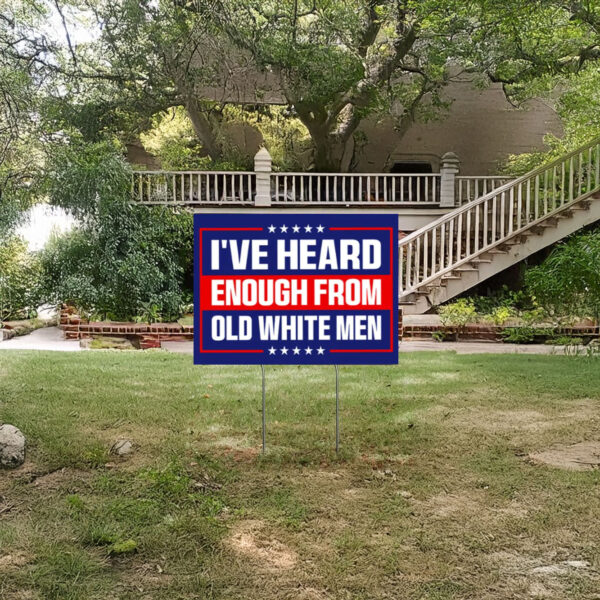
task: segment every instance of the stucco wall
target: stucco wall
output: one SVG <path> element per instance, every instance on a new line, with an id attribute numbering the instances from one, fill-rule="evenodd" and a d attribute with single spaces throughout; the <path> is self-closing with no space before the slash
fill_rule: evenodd
<path id="1" fill-rule="evenodd" d="M 395 131 L 392 119 L 366 120 L 359 129 L 366 135 L 367 143 L 356 153 L 355 162 L 357 172 L 378 172 L 389 171 L 395 162 L 407 162 L 415 160 L 431 161 L 434 173 L 439 170 L 439 158 L 448 151 L 456 152 L 461 161 L 461 175 L 489 175 L 498 173 L 498 163 L 510 154 L 517 154 L 543 148 L 543 138 L 548 132 L 560 136 L 562 131 L 558 116 L 549 105 L 539 100 L 530 101 L 525 108 L 515 109 L 506 99 L 499 84 L 494 84 L 483 90 L 475 88 L 471 82 L 454 82 L 448 86 L 444 96 L 453 101 L 447 115 L 439 121 L 414 124 L 403 138 Z M 262 141 L 261 133 L 247 125 L 232 125 L 224 132 L 229 144 L 252 156 L 256 153 Z M 132 163 L 145 164 L 150 169 L 159 168 L 158 162 L 138 146 L 130 146 L 128 150 L 128 158 Z"/>
<path id="2" fill-rule="evenodd" d="M 395 130 L 391 119 L 379 123 L 367 122 L 361 127 L 367 137 L 368 142 L 358 156 L 358 170 L 363 172 L 388 170 L 394 162 L 403 162 L 415 158 L 432 161 L 435 170 L 440 157 L 449 150 L 455 152 L 461 160 L 461 175 L 497 174 L 497 164 L 509 154 L 517 154 L 543 148 L 543 138 L 548 132 L 561 136 L 562 130 L 559 118 L 552 108 L 540 100 L 531 100 L 525 108 L 515 110 L 506 99 L 498 83 L 479 91 L 469 82 L 456 82 L 448 87 L 446 94 L 453 102 L 447 117 L 440 121 L 414 125 L 401 140 Z"/>

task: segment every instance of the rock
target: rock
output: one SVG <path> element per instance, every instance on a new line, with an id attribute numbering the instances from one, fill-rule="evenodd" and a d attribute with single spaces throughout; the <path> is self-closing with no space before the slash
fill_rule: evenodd
<path id="1" fill-rule="evenodd" d="M 124 456 L 131 453 L 133 449 L 133 443 L 129 440 L 118 440 L 111 448 L 110 453 L 119 456 Z"/>
<path id="2" fill-rule="evenodd" d="M 25 457 L 25 448 L 26 442 L 25 437 L 17 427 L 8 424 L 4 424 L 0 426 L 0 466 L 8 468 L 15 468 L 23 464 Z"/>

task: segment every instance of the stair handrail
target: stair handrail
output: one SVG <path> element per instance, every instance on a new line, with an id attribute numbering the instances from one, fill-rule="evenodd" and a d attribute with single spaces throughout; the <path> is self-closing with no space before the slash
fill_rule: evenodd
<path id="1" fill-rule="evenodd" d="M 554 193 L 561 191 L 560 209 L 581 196 L 582 184 L 581 172 L 577 175 L 578 194 L 574 194 L 574 159 L 578 156 L 578 169 L 581 171 L 583 156 L 587 153 L 587 166 L 592 167 L 592 150 L 595 150 L 594 162 L 595 190 L 600 186 L 600 136 L 587 143 L 542 165 L 480 197 L 460 206 L 408 235 L 398 242 L 401 257 L 416 264 L 408 264 L 404 273 L 402 259 L 400 263 L 400 296 L 406 296 L 420 287 L 440 277 L 476 255 L 499 244 L 525 227 L 520 227 L 522 217 L 522 199 L 519 195 L 519 214 L 514 215 L 514 191 L 520 191 L 521 195 L 525 184 L 530 195 L 532 184 L 539 185 L 541 175 L 545 179 L 544 198 L 544 207 L 550 187 L 547 183 L 551 172 Z M 508 235 L 503 235 L 487 243 L 488 235 L 479 228 L 476 232 L 477 236 L 484 234 L 485 244 L 474 244 L 478 251 L 463 257 L 459 240 L 458 253 L 453 264 L 444 265 L 445 259 L 443 251 L 441 257 L 435 257 L 429 248 L 423 251 L 424 261 L 403 255 L 405 250 L 410 251 L 415 242 L 420 242 L 415 250 L 421 250 L 420 240 L 430 235 L 436 240 L 435 232 L 441 228 L 446 234 L 445 225 L 452 226 L 458 221 L 461 225 L 463 216 L 470 218 L 482 206 L 492 202 L 495 210 L 497 198 L 502 198 L 502 210 L 505 211 L 505 199 L 507 192 L 510 196 L 510 215 Z M 540 218 L 539 205 L 535 210 L 534 219 L 530 219 L 528 213 L 523 220 L 528 228 Z M 496 213 L 492 216 L 494 222 L 500 218 L 501 224 L 501 231 L 505 231 L 505 214 Z M 568 164 L 570 169 L 567 181 L 569 188 L 568 200 L 564 195 L 565 175 Z M 592 173 L 589 169 L 587 174 L 588 183 L 586 192 L 590 192 Z M 408 272 L 415 267 L 417 275 L 422 269 L 423 277 L 414 277 Z M 561 186 L 556 187 L 557 167 L 561 172 Z M 440 258 L 440 268 L 436 271 L 433 264 L 436 258 Z M 534 187 L 536 204 L 540 201 L 539 190 Z M 519 227 L 513 228 L 513 219 L 516 215 Z M 552 211 L 545 211 L 540 217 L 546 218 Z M 428 266 L 427 253 L 431 254 L 432 261 Z M 531 198 L 527 196 L 528 211 Z M 553 197 L 555 209 L 557 199 Z M 430 268 L 432 274 L 426 275 Z M 480 223 L 478 211 L 477 223 Z M 402 276 L 408 274 L 406 280 Z"/>
<path id="2" fill-rule="evenodd" d="M 445 221 L 450 220 L 459 213 L 464 212 L 476 204 L 492 198 L 538 175 L 543 173 L 548 169 L 558 165 L 584 151 L 596 145 L 600 144 L 600 135 L 589 143 L 555 159 L 520 176 L 482 196 L 456 208 L 435 220 L 406 236 L 399 241 L 399 245 L 402 245 L 417 237 L 420 233 L 432 228 Z"/>

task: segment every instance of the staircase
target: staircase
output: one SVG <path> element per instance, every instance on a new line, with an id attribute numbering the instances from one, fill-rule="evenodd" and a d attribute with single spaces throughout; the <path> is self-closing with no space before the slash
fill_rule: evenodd
<path id="1" fill-rule="evenodd" d="M 460 294 L 544 248 L 588 225 L 600 220 L 600 137 L 587 145 L 502 186 L 456 209 L 399 241 L 399 303 L 406 314 L 420 314 Z"/>

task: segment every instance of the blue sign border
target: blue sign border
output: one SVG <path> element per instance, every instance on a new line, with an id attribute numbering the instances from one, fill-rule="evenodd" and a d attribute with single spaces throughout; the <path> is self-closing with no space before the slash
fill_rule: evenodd
<path id="1" fill-rule="evenodd" d="M 278 213 L 199 213 L 194 215 L 194 363 L 207 365 L 254 364 L 292 365 L 397 364 L 398 360 L 398 246 L 397 242 L 398 216 L 380 214 L 293 213 L 282 212 Z M 230 353 L 225 351 L 200 352 L 202 328 L 200 318 L 202 310 L 200 304 L 200 254 L 199 239 L 200 229 L 211 229 L 246 230 L 259 227 L 265 231 L 270 225 L 278 228 L 289 226 L 292 223 L 300 223 L 304 226 L 315 227 L 364 230 L 373 229 L 392 229 L 391 247 L 392 264 L 384 263 L 386 274 L 392 273 L 393 293 L 391 315 L 384 321 L 390 324 L 389 334 L 391 338 L 390 350 L 372 349 L 372 342 L 348 342 L 354 346 L 346 351 L 339 350 L 317 354 L 317 350 L 323 350 L 322 346 L 311 348 L 310 354 L 305 353 L 308 347 L 300 349 L 301 353 L 293 353 L 299 346 L 294 342 L 275 342 L 278 346 L 276 354 L 269 354 L 275 346 L 269 342 L 260 342 L 266 347 L 259 351 L 249 349 L 241 342 L 237 342 L 237 349 Z M 311 311 L 323 314 L 345 313 L 362 314 L 381 312 L 389 313 L 387 309 L 369 311 L 346 309 L 340 311 L 330 310 Z M 286 310 L 277 311 L 277 315 L 294 313 L 309 314 L 310 310 Z M 227 311 L 227 314 L 239 315 L 254 311 Z M 264 275 L 274 275 L 271 271 L 260 273 Z M 356 274 L 377 274 L 362 271 Z M 320 270 L 319 274 L 326 276 L 326 272 Z M 263 314 L 276 312 L 262 310 Z M 276 274 L 282 275 L 289 274 L 283 271 Z M 289 351 L 283 355 L 284 348 Z M 318 339 L 313 345 L 319 344 Z M 300 345 L 306 346 L 306 341 Z M 296 272 L 298 276 L 304 275 Z"/>

